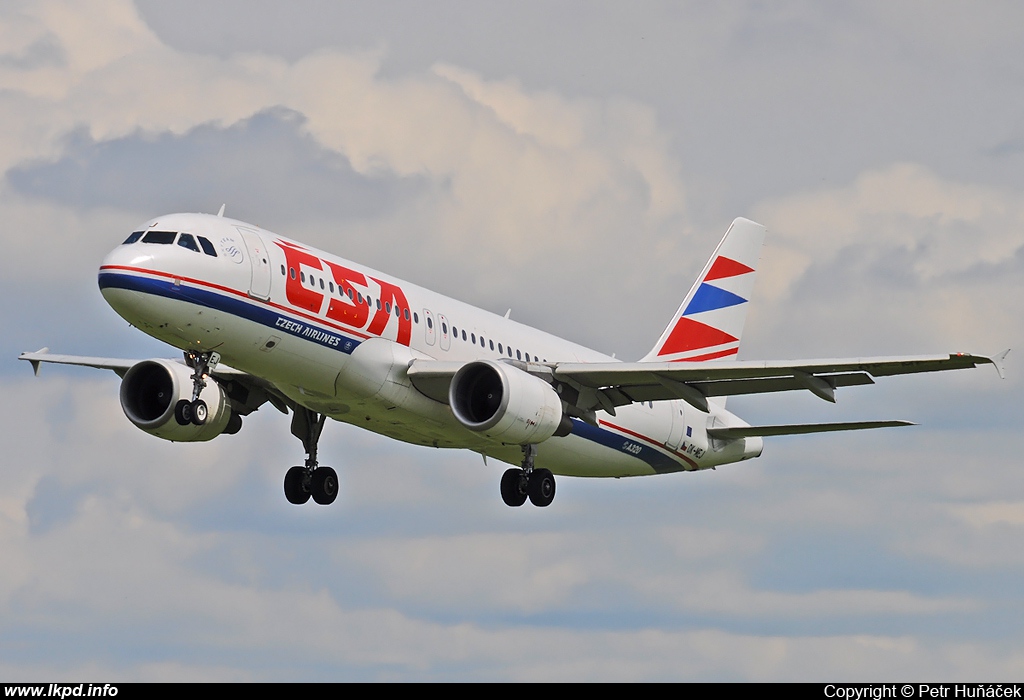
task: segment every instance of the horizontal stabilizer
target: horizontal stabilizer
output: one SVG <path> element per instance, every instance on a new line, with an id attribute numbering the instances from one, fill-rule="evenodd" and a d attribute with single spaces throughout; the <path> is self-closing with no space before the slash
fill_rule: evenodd
<path id="1" fill-rule="evenodd" d="M 907 426 L 916 425 L 912 422 L 899 420 L 890 421 L 870 421 L 812 424 L 804 424 L 710 428 L 706 431 L 710 437 L 725 440 L 761 436 L 773 436 L 856 430 Z"/>

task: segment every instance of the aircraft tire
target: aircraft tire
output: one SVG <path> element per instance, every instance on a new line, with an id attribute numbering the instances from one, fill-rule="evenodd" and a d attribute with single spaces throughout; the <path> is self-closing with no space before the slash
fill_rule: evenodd
<path id="1" fill-rule="evenodd" d="M 291 503 L 297 505 L 305 504 L 309 499 L 311 495 L 310 490 L 303 485 L 306 469 L 300 466 L 296 466 L 289 469 L 286 473 L 284 481 L 284 488 L 286 499 Z"/>
<path id="2" fill-rule="evenodd" d="M 192 421 L 195 425 L 200 426 L 205 424 L 209 415 L 209 409 L 205 401 L 201 399 L 198 399 L 191 404 Z"/>
<path id="3" fill-rule="evenodd" d="M 546 507 L 551 503 L 555 495 L 555 480 L 551 471 L 546 469 L 535 469 L 531 474 L 529 480 L 528 493 L 530 501 L 534 506 L 541 507 Z"/>
<path id="4" fill-rule="evenodd" d="M 178 401 L 175 407 L 174 417 L 177 423 L 182 426 L 189 425 L 192 421 L 192 406 L 191 402 L 185 399 L 183 399 Z"/>
<path id="5" fill-rule="evenodd" d="M 528 491 L 526 475 L 522 469 L 515 468 L 511 468 L 505 471 L 501 479 L 501 494 L 503 502 L 510 507 L 518 507 L 524 504 L 528 496 Z"/>
<path id="6" fill-rule="evenodd" d="M 334 502 L 338 494 L 339 488 L 337 475 L 334 469 L 327 467 L 319 467 L 313 471 L 310 488 L 314 501 L 321 505 L 329 505 Z"/>

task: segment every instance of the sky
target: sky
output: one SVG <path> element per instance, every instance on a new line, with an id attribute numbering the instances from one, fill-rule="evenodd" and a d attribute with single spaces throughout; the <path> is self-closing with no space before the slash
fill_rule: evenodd
<path id="1" fill-rule="evenodd" d="M 991 369 L 896 378 L 838 391 L 835 406 L 807 394 L 733 398 L 729 408 L 753 424 L 906 418 L 915 428 L 767 439 L 761 459 L 705 472 L 618 480 L 558 479 L 558 496 L 548 509 L 504 507 L 497 488 L 503 467 L 473 454 L 412 447 L 339 423 L 326 426 L 319 457 L 339 471 L 341 495 L 331 508 L 289 506 L 281 490 L 284 471 L 303 457 L 285 417 L 267 407 L 248 418 L 242 432 L 203 444 L 170 444 L 136 430 L 121 413 L 115 374 L 46 366 L 37 378 L 16 355 L 29 350 L 116 357 L 174 357 L 176 352 L 126 325 L 103 301 L 95 284 L 99 261 L 138 224 L 162 213 L 217 210 L 501 314 L 624 359 L 638 359 L 652 346 L 733 217 L 750 217 L 769 227 L 740 359 L 782 359 L 977 352 L 1024 348 L 1024 5 L 1007 2 L 434 2 L 7 0 L 0 11 L 0 340 L 0 680 L 197 681 L 479 680 L 706 681 L 1003 681 L 1024 676 L 1024 490 L 1020 355 L 1010 353 L 1004 381 Z"/>

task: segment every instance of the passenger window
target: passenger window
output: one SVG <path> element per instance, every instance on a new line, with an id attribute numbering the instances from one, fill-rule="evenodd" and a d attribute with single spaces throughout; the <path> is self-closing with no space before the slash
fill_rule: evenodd
<path id="1" fill-rule="evenodd" d="M 144 234 L 144 231 L 138 231 L 131 233 L 129 237 L 124 241 L 123 245 L 131 244 L 136 242 L 140 240 Z"/>
<path id="2" fill-rule="evenodd" d="M 150 231 L 144 235 L 142 240 L 144 243 L 161 244 L 172 244 L 177 234 L 176 232 L 158 231 Z"/>
<path id="3" fill-rule="evenodd" d="M 406 308 L 407 309 L 403 309 L 403 311 L 404 317 L 406 321 L 410 320 L 410 313 L 408 309 Z"/>
<path id="4" fill-rule="evenodd" d="M 498 350 L 499 354 L 503 354 L 503 348 L 502 343 L 499 342 L 498 345 Z M 493 344 L 491 349 L 493 350 Z"/>
<path id="5" fill-rule="evenodd" d="M 204 253 L 212 257 L 217 257 L 216 251 L 212 243 L 206 238 L 202 236 L 197 236 L 200 245 Z"/>
<path id="6" fill-rule="evenodd" d="M 518 360 L 522 360 L 522 358 L 520 350 L 517 349 L 516 352 L 516 357 Z"/>
<path id="7" fill-rule="evenodd" d="M 418 324 L 418 314 L 415 312 L 413 312 L 413 319 L 414 323 Z"/>
<path id="8" fill-rule="evenodd" d="M 471 333 L 470 335 L 471 343 L 475 345 L 476 341 L 476 338 L 475 333 Z"/>
<path id="9" fill-rule="evenodd" d="M 390 302 L 386 302 L 385 305 L 385 311 L 390 314 L 391 310 L 391 304 Z"/>
<path id="10" fill-rule="evenodd" d="M 194 237 L 190 234 L 186 233 L 182 233 L 178 239 L 178 245 L 198 253 L 200 252 L 199 248 L 195 241 Z"/>
<path id="11" fill-rule="evenodd" d="M 293 281 L 296 277 L 296 273 L 294 268 L 289 268 L 289 275 Z"/>
<path id="12" fill-rule="evenodd" d="M 465 331 L 466 330 L 462 330 L 461 335 L 463 341 L 466 341 L 467 339 L 467 335 Z"/>
<path id="13" fill-rule="evenodd" d="M 489 347 L 491 351 L 494 351 L 495 348 L 493 339 L 487 342 L 489 342 Z"/>
<path id="14" fill-rule="evenodd" d="M 281 272 L 282 276 L 286 276 L 287 275 L 285 266 L 282 263 L 281 268 Z"/>

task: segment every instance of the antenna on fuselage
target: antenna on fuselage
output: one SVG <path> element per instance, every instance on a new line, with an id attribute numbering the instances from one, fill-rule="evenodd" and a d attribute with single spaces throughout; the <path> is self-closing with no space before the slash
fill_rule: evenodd
<path id="1" fill-rule="evenodd" d="M 509 308 L 504 315 L 505 320 L 510 318 L 511 311 L 511 308 Z"/>
<path id="2" fill-rule="evenodd" d="M 225 203 L 223 204 L 222 204 L 217 214 L 217 217 L 223 217 L 225 211 L 226 203 Z"/>

